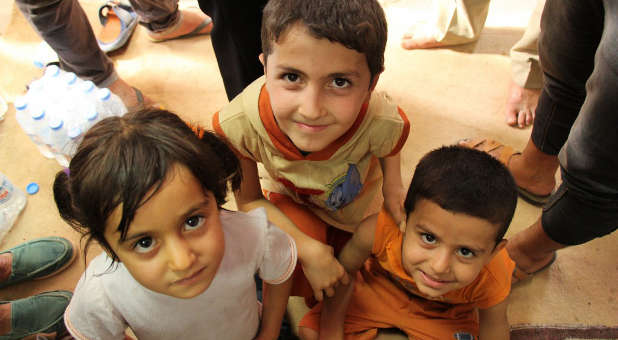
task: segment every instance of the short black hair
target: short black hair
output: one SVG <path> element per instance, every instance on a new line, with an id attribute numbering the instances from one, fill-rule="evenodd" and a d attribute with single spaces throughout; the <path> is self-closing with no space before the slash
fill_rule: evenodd
<path id="1" fill-rule="evenodd" d="M 499 227 L 496 234 L 496 243 L 502 240 L 512 220 L 517 202 L 517 193 L 515 181 L 507 168 L 499 161 L 487 153 L 457 145 L 439 147 L 428 153 L 419 161 L 410 184 L 404 205 L 407 214 L 414 210 L 415 204 L 419 199 L 426 199 L 438 204 L 441 208 L 452 212 L 461 213 L 487 220 L 492 224 Z"/>
<path id="2" fill-rule="evenodd" d="M 193 129 L 174 113 L 157 109 L 146 109 L 121 116 L 103 119 L 87 131 L 70 163 L 68 171 L 58 171 L 54 183 L 54 197 L 61 217 L 88 240 L 84 252 L 93 239 L 105 249 L 115 262 L 119 260 L 104 237 L 107 220 L 116 208 L 122 204 L 122 217 L 116 229 L 121 232 L 121 239 L 125 238 L 129 227 L 138 208 L 157 192 L 173 167 L 177 165 L 184 165 L 201 184 L 204 191 L 212 192 L 220 208 L 225 202 L 229 184 L 233 190 L 239 189 L 241 177 L 239 161 L 227 145 L 213 134 L 198 127 Z"/>

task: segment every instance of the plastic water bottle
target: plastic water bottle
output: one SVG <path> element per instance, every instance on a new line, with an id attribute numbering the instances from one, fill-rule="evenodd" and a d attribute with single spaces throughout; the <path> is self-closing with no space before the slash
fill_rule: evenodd
<path id="1" fill-rule="evenodd" d="M 39 151 L 47 158 L 56 158 L 53 152 L 49 146 L 51 143 L 51 130 L 45 118 L 46 114 L 43 108 L 31 112 L 31 117 L 33 120 L 33 128 L 35 132 L 35 142 L 39 147 Z"/>
<path id="2" fill-rule="evenodd" d="M 26 197 L 23 191 L 13 185 L 6 176 L 0 173 L 0 242 L 12 226 L 26 204 Z"/>
<path id="3" fill-rule="evenodd" d="M 43 40 L 37 47 L 34 57 L 33 63 L 36 67 L 40 68 L 44 68 L 46 66 L 50 63 L 58 61 L 58 57 L 55 51 Z"/>
<path id="4" fill-rule="evenodd" d="M 107 88 L 103 88 L 98 91 L 99 98 L 103 103 L 103 108 L 101 113 L 102 117 L 101 119 L 112 116 L 120 116 L 124 115 L 127 111 L 126 107 L 120 98 L 114 94 Z"/>

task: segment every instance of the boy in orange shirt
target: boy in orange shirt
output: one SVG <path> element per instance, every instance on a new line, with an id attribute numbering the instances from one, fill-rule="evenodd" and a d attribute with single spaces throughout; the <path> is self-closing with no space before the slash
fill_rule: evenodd
<path id="1" fill-rule="evenodd" d="M 432 151 L 423 157 L 416 168 L 404 205 L 407 215 L 405 230 L 401 230 L 385 210 L 364 220 L 341 252 L 339 260 L 350 273 L 356 272 L 354 284 L 338 288 L 335 296 L 316 306 L 300 322 L 300 333 L 303 340 L 322 339 L 374 339 L 380 328 L 399 328 L 411 339 L 509 339 L 509 326 L 506 314 L 514 264 L 504 249 L 506 241 L 503 237 L 512 219 L 517 201 L 516 186 L 510 173 L 500 162 L 485 153 L 459 146 L 448 146 Z"/>
<path id="2" fill-rule="evenodd" d="M 334 294 L 334 288 L 339 282 L 347 283 L 347 275 L 335 256 L 361 221 L 370 215 L 377 214 L 384 205 L 397 221 L 404 218 L 402 203 L 405 195 L 401 181 L 399 153 L 409 134 L 409 123 L 404 113 L 383 94 L 373 92 L 383 68 L 387 33 L 385 14 L 377 0 L 270 0 L 263 11 L 261 60 L 266 75 L 258 79 L 213 117 L 213 127 L 237 153 L 241 161 L 243 180 L 235 199 L 239 209 L 245 211 L 261 206 L 266 208 L 269 220 L 292 236 L 297 244 L 299 261 L 294 278 L 293 295 L 304 296 L 310 304 L 312 294 L 318 300 Z M 264 168 L 258 175 L 258 163 Z"/>

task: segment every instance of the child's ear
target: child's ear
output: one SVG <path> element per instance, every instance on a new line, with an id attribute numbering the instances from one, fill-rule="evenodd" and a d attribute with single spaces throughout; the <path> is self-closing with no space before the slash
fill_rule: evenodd
<path id="1" fill-rule="evenodd" d="M 369 90 L 371 92 L 373 92 L 376 86 L 380 76 L 382 72 L 379 73 L 375 75 L 374 76 L 371 82 Z"/>
<path id="2" fill-rule="evenodd" d="M 260 53 L 259 57 L 258 57 L 260 61 L 263 66 L 264 70 L 264 74 L 266 74 L 266 63 L 264 53 Z"/>

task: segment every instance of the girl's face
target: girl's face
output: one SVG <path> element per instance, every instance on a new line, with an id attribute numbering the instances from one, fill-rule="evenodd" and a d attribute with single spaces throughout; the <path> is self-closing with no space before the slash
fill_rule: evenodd
<path id="1" fill-rule="evenodd" d="M 205 192 L 201 184 L 185 166 L 175 165 L 169 172 L 159 191 L 137 210 L 124 241 L 120 240 L 120 232 L 116 230 L 122 214 L 121 206 L 116 207 L 106 223 L 105 237 L 111 248 L 135 279 L 146 288 L 159 293 L 179 298 L 192 298 L 204 292 L 210 285 L 216 274 L 224 253 L 224 239 L 216 200 L 211 192 Z"/>

